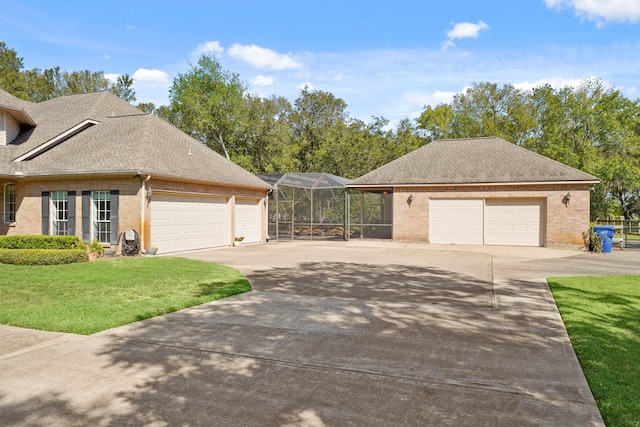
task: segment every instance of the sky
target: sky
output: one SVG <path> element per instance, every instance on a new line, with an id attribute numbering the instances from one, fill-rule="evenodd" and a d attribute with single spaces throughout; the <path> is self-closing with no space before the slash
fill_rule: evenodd
<path id="1" fill-rule="evenodd" d="M 640 99 L 640 0 L 269 0 L 194 1 L 134 0 L 101 2 L 90 0 L 31 1 L 0 0 L 0 38 L 24 60 L 25 69 L 58 67 L 68 71 L 84 70 L 103 71 L 109 78 L 126 73 L 133 78 L 137 101 L 168 106 L 170 86 L 177 75 L 188 72 L 202 54 L 215 56 L 226 71 L 237 73 L 252 93 L 265 97 L 282 96 L 294 102 L 304 87 L 329 92 L 345 101 L 350 117 L 368 122 L 374 117 L 383 117 L 394 123 L 404 118 L 414 119 L 429 105 L 447 103 L 474 83 L 488 82 L 528 89 L 548 83 L 555 87 L 576 86 L 586 78 L 598 78 L 631 99 Z"/>

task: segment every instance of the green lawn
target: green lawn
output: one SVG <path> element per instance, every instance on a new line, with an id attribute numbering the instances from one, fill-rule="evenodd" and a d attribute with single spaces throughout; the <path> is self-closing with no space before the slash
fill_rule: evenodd
<path id="1" fill-rule="evenodd" d="M 609 426 L 640 426 L 640 276 L 600 276 L 598 277 L 575 277 L 549 278 L 548 281 L 578 357 L 605 422 Z"/>
<path id="2" fill-rule="evenodd" d="M 0 324 L 10 325 L 43 330 L 89 334 L 244 292 L 251 290 L 250 282 L 240 273 L 232 268 L 200 261 L 179 258 L 159 257 L 137 257 L 108 259 L 95 262 L 48 266 L 24 266 L 0 264 Z"/>

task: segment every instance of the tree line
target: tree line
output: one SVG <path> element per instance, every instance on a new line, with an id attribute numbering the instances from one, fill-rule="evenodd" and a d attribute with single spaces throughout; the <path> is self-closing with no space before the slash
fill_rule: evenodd
<path id="1" fill-rule="evenodd" d="M 451 102 L 426 107 L 415 121 L 405 118 L 393 126 L 383 117 L 372 117 L 369 123 L 349 116 L 346 102 L 328 92 L 303 88 L 293 102 L 279 96 L 264 97 L 251 93 L 249 86 L 237 74 L 225 71 L 215 57 L 203 56 L 189 70 L 175 77 L 169 92 L 169 105 L 137 104 L 138 109 L 159 116 L 236 163 L 255 173 L 300 172 L 325 172 L 349 178 L 361 176 L 435 139 L 495 136 L 599 177 L 602 182 L 592 190 L 592 219 L 603 219 L 616 215 L 634 219 L 640 212 L 640 100 L 631 100 L 599 79 L 584 80 L 578 87 L 567 86 L 559 89 L 544 85 L 528 90 L 486 82 L 475 83 L 463 92 L 454 96 Z M 79 71 L 62 71 L 57 67 L 46 70 L 24 70 L 21 58 L 0 41 L 0 87 L 21 98 L 37 102 L 63 95 L 109 89 L 130 103 L 134 101 L 133 81 L 128 75 L 120 76 L 117 82 L 109 82 L 101 72 Z"/>

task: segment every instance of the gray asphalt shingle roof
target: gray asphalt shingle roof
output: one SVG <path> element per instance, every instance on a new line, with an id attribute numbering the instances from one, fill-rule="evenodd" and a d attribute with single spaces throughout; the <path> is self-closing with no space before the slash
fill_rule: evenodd
<path id="1" fill-rule="evenodd" d="M 598 182 L 598 178 L 538 154 L 496 137 L 485 138 L 450 139 L 436 140 L 353 181 L 349 186 L 368 185 L 463 184 L 493 183 Z"/>
<path id="2" fill-rule="evenodd" d="M 109 92 L 98 92 L 86 94 L 65 96 L 40 103 L 16 102 L 36 123 L 35 127 L 24 131 L 10 144 L 0 148 L 0 174 L 13 174 L 17 172 L 26 176 L 33 175 L 101 174 L 135 172 L 158 176 L 261 189 L 269 189 L 269 185 L 246 170 L 230 161 L 173 126 L 153 115 L 144 113 Z M 99 122 L 27 160 L 18 162 L 12 161 L 34 150 L 88 119 Z M 0 89 L 0 104 L 6 104 L 12 100 L 10 95 Z"/>

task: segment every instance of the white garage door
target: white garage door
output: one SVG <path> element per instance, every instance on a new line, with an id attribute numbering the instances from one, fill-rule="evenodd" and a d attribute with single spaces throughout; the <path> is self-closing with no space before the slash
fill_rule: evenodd
<path id="1" fill-rule="evenodd" d="M 172 252 L 208 248 L 230 245 L 230 218 L 227 200 L 223 198 L 214 198 L 177 195 L 154 195 L 151 204 L 151 245 L 158 247 L 160 252 Z"/>
<path id="2" fill-rule="evenodd" d="M 541 225 L 542 209 L 542 201 L 534 200 L 487 200 L 485 211 L 485 245 L 492 245 L 521 246 L 542 246 L 542 229 Z"/>
<path id="3" fill-rule="evenodd" d="M 480 199 L 431 199 L 429 202 L 429 241 L 433 244 L 458 244 L 479 245 L 483 245 L 483 218 L 484 200 Z"/>
<path id="4" fill-rule="evenodd" d="M 235 204 L 235 236 L 244 236 L 244 243 L 255 243 L 261 241 L 261 224 L 260 205 L 257 200 L 237 200 Z"/>

